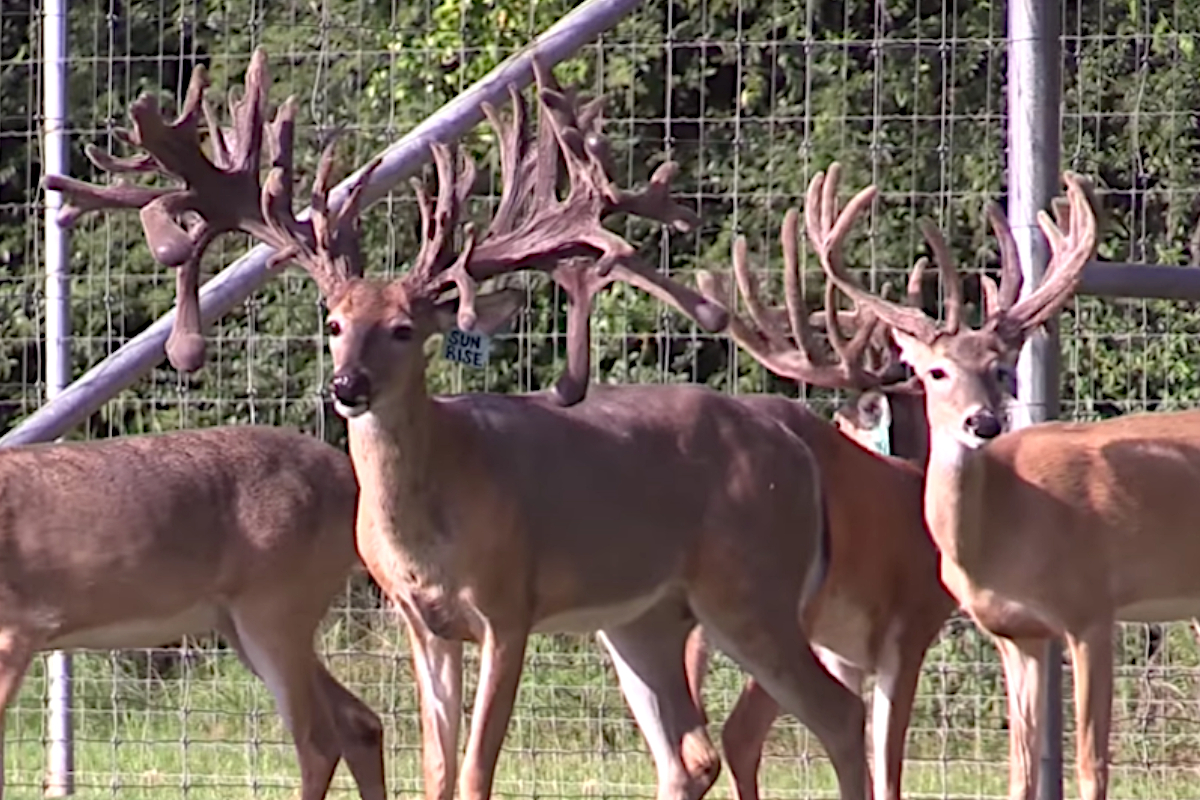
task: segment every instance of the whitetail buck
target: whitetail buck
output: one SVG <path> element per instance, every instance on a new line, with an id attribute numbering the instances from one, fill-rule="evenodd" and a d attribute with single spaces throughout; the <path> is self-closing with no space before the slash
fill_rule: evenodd
<path id="1" fill-rule="evenodd" d="M 481 642 L 482 668 L 459 788 L 463 800 L 487 798 L 519 683 L 527 639 L 532 632 L 597 631 L 612 655 L 623 691 L 657 761 L 661 800 L 698 798 L 713 782 L 720 763 L 686 685 L 682 649 L 695 621 L 820 738 L 836 767 L 843 800 L 868 798 L 863 704 L 820 665 L 795 621 L 800 603 L 821 583 L 826 564 L 819 474 L 807 447 L 773 420 L 720 393 L 685 385 L 596 389 L 580 404 L 588 383 L 588 315 L 593 294 L 615 279 L 628 281 L 679 307 L 712 330 L 725 326 L 726 310 L 642 264 L 631 244 L 601 226 L 603 217 L 624 212 L 689 228 L 696 218 L 670 197 L 671 162 L 659 167 L 645 191 L 621 191 L 609 179 L 600 100 L 582 102 L 537 68 L 540 125 L 535 142 L 528 135 L 522 98 L 514 89 L 511 121 L 486 108 L 499 142 L 503 189 L 495 215 L 482 235 L 467 225 L 456 248 L 461 209 L 474 183 L 474 166 L 439 143 L 433 149 L 439 179 L 435 200 L 417 184 L 424 244 L 406 275 L 391 282 L 364 278 L 356 224 L 368 168 L 340 210 L 326 205 L 333 150 L 326 150 L 314 185 L 311 220 L 297 220 L 291 211 L 293 101 L 283 103 L 269 129 L 272 170 L 260 188 L 257 161 L 266 115 L 266 57 L 259 51 L 250 65 L 245 98 L 234 110 L 233 148 L 214 136 L 215 165 L 201 152 L 197 130 L 205 79 L 195 76 L 179 120 L 168 126 L 149 101 L 135 103 L 133 141 L 148 153 L 129 160 L 93 159 L 106 169 L 148 169 L 183 179 L 186 187 L 154 197 L 145 190 L 72 184 L 74 211 L 140 205 L 148 240 L 173 263 L 193 264 L 217 230 L 247 230 L 308 270 L 328 304 L 335 406 L 348 420 L 351 457 L 362 489 L 357 526 L 359 553 L 409 623 L 422 702 L 428 797 L 451 797 L 461 696 L 461 640 Z M 547 272 L 568 294 L 568 367 L 556 394 L 428 396 L 424 344 L 434 333 L 455 327 L 490 332 L 505 324 L 524 302 L 519 291 L 478 291 L 487 278 L 531 268 Z M 185 281 L 179 298 L 194 319 L 195 299 Z M 564 198 L 557 189 L 564 164 L 569 185 Z"/>
<path id="2" fill-rule="evenodd" d="M 861 692 L 865 675 L 875 676 L 872 726 L 875 799 L 899 800 L 905 739 L 924 655 L 956 605 L 939 581 L 936 550 L 922 520 L 922 466 L 926 453 L 926 430 L 919 396 L 905 392 L 910 388 L 887 340 L 877 341 L 877 326 L 868 312 L 840 322 L 832 283 L 827 283 L 824 324 L 832 354 L 820 345 L 804 303 L 800 278 L 798 213 L 793 209 L 786 214 L 781 232 L 786 308 L 766 307 L 748 265 L 744 237 L 736 240 L 732 259 L 734 275 L 749 318 L 732 316 L 728 327 L 732 338 L 767 369 L 782 377 L 822 387 L 850 390 L 856 396 L 836 414 L 837 428 L 796 401 L 777 396 L 743 396 L 739 400 L 774 417 L 812 448 L 824 481 L 832 556 L 826 581 L 803 610 L 800 623 L 827 667 L 855 692 Z M 737 800 L 758 800 L 757 775 L 765 739 L 780 707 L 751 677 L 723 729 L 723 744 Z M 837 168 L 834 164 L 824 193 L 810 194 L 804 210 L 809 240 L 820 260 L 841 260 L 841 244 L 854 218 L 837 212 Z M 894 449 L 907 460 L 875 455 L 863 449 L 869 422 L 863 417 L 878 407 L 886 389 L 898 413 Z M 688 649 L 688 673 L 698 705 L 707 654 L 697 639 Z M 701 291 L 715 301 L 728 302 L 730 291 L 720 275 L 700 274 Z M 909 301 L 918 303 L 924 263 L 920 261 L 909 282 Z M 857 328 L 850 338 L 841 332 L 845 322 Z"/>
<path id="3" fill-rule="evenodd" d="M 109 649 L 153 647 L 216 629 L 231 643 L 245 665 L 266 683 L 294 739 L 301 772 L 301 799 L 324 798 L 339 758 L 344 757 L 365 800 L 385 800 L 381 726 L 378 717 L 325 670 L 314 651 L 314 634 L 355 563 L 354 528 L 357 487 L 348 457 L 313 437 L 280 429 L 240 426 L 62 444 L 24 446 L 0 451 L 0 497 L 4 498 L 0 569 L 0 758 L 3 751 L 3 717 L 34 655 L 40 650 L 84 648 Z"/>
<path id="4" fill-rule="evenodd" d="M 950 294 L 945 322 L 939 327 L 932 319 L 869 294 L 835 264 L 829 273 L 860 305 L 871 309 L 891 328 L 903 356 L 924 384 L 932 444 L 925 494 L 925 515 L 941 553 L 943 581 L 977 623 L 995 636 L 1003 658 L 1008 692 L 1011 742 L 1010 796 L 1034 798 L 1039 760 L 1039 713 L 1047 689 L 1038 682 L 1047 637 L 1065 636 L 1072 659 L 1075 689 L 1078 778 L 1081 798 L 1096 800 L 1106 797 L 1113 680 L 1113 628 L 1115 621 L 1164 622 L 1191 618 L 1200 608 L 1200 547 L 1189 533 L 1200 513 L 1200 412 L 1131 415 L 1093 423 L 1047 423 L 1009 432 L 1016 355 L 1027 337 L 1053 317 L 1073 293 L 1096 246 L 1097 224 L 1087 181 L 1067 173 L 1068 203 L 1057 206 L 1058 222 L 1041 213 L 1038 222 L 1053 252 L 1042 283 L 1020 300 L 1022 279 L 1014 240 L 1002 211 L 993 204 L 988 211 L 1001 253 L 1001 286 L 986 282 L 986 311 L 981 329 L 973 330 L 963 324 L 955 266 L 936 228 L 925 226 Z"/>

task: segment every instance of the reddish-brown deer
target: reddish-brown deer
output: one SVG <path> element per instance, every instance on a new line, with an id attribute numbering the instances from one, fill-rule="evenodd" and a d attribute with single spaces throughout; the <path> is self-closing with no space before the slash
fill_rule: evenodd
<path id="1" fill-rule="evenodd" d="M 1015 241 L 1002 211 L 995 204 L 988 209 L 1001 254 L 1001 284 L 986 283 L 984 324 L 976 331 L 963 325 L 957 272 L 943 240 L 932 225 L 926 228 L 951 299 L 944 324 L 869 294 L 835 264 L 828 274 L 861 305 L 871 308 L 891 329 L 903 355 L 924 385 L 932 445 L 925 494 L 925 516 L 941 552 L 943 581 L 977 623 L 994 636 L 1004 661 L 1009 704 L 1011 746 L 1010 797 L 1035 797 L 1040 744 L 1038 725 L 1046 688 L 1039 681 L 1046 638 L 1065 636 L 1073 662 L 1077 735 L 1077 769 L 1081 798 L 1099 800 L 1107 796 L 1108 741 L 1113 687 L 1113 628 L 1115 621 L 1168 621 L 1192 618 L 1200 605 L 1200 552 L 1184 534 L 1200 510 L 1191 500 L 1200 484 L 1200 415 L 1194 412 L 1130 415 L 1090 424 L 1050 423 L 1009 431 L 1014 392 L 1014 363 L 1025 340 L 1053 317 L 1071 297 L 1097 244 L 1097 222 L 1088 181 L 1067 173 L 1067 202 L 1056 206 L 1057 223 L 1043 211 L 1038 220 L 1053 253 L 1042 282 L 1021 299 L 1022 281 Z"/>
<path id="2" fill-rule="evenodd" d="M 0 536 L 5 555 L 0 561 L 0 756 L 4 714 L 36 652 L 49 649 L 154 647 L 217 629 L 232 645 L 245 665 L 266 683 L 295 742 L 300 767 L 302 800 L 323 799 L 340 756 L 346 759 L 364 800 L 386 800 L 379 717 L 325 671 L 313 649 L 317 627 L 357 561 L 354 540 L 357 485 L 346 454 L 316 439 L 284 429 L 238 426 L 62 444 L 24 446 L 0 451 L 0 495 L 6 499 Z"/>
<path id="3" fill-rule="evenodd" d="M 172 262 L 192 266 L 217 230 L 244 229 L 309 271 L 328 304 L 335 406 L 349 421 L 350 452 L 362 488 L 357 529 L 359 551 L 372 574 L 409 620 L 423 705 L 428 797 L 451 797 L 459 707 L 462 639 L 481 642 L 483 664 L 459 787 L 464 800 L 487 798 L 517 690 L 527 638 L 537 631 L 597 631 L 613 657 L 621 685 L 659 766 L 659 798 L 697 798 L 712 784 L 719 762 L 686 685 L 683 644 L 695 621 L 821 739 L 837 769 L 843 800 L 868 797 L 863 704 L 820 665 L 795 621 L 799 604 L 821 584 L 826 564 L 820 479 L 809 448 L 774 420 L 725 395 L 693 386 L 603 388 L 584 397 L 588 379 L 588 319 L 592 296 L 615 279 L 628 281 L 675 305 L 713 331 L 726 325 L 726 310 L 641 263 L 633 246 L 601 225 L 606 216 L 624 212 L 689 228 L 696 218 L 669 195 L 675 164 L 662 164 L 642 192 L 621 191 L 609 178 L 599 99 L 584 102 L 537 69 L 540 123 L 535 141 L 528 136 L 523 101 L 515 90 L 510 121 L 487 109 L 499 143 L 503 190 L 495 215 L 482 234 L 467 225 L 457 246 L 461 210 L 474 184 L 474 166 L 440 143 L 432 149 L 439 173 L 436 200 L 418 186 L 424 244 L 406 275 L 392 282 L 364 278 L 356 218 L 369 167 L 339 209 L 330 208 L 325 195 L 334 159 L 327 149 L 314 187 L 311 219 L 297 220 L 291 210 L 291 128 L 296 104 L 285 102 L 269 129 L 273 168 L 260 188 L 257 155 L 266 117 L 265 56 L 258 52 L 251 65 L 244 102 L 235 110 L 234 157 L 206 158 L 195 133 L 204 87 L 194 82 L 180 120 L 170 126 L 144 108 L 133 116 L 145 157 L 106 164 L 117 169 L 147 167 L 185 181 L 174 200 L 124 188 L 74 187 L 79 208 L 141 207 L 149 241 Z M 455 328 L 492 333 L 519 309 L 524 297 L 513 290 L 480 291 L 484 280 L 520 270 L 546 271 L 569 295 L 567 372 L 555 393 L 432 397 L 427 393 L 425 343 L 434 333 Z M 195 295 L 181 278 L 181 318 L 195 320 Z M 193 343 L 178 361 L 192 367 Z M 568 189 L 558 192 L 564 166 Z"/>
<path id="4" fill-rule="evenodd" d="M 875 677 L 872 725 L 875 800 L 899 800 L 905 739 L 924 655 L 955 606 L 938 577 L 937 554 L 922 517 L 922 465 L 928 449 L 921 400 L 895 361 L 894 353 L 870 313 L 838 314 L 834 283 L 826 282 L 825 312 L 810 319 L 801 291 L 799 215 L 795 208 L 786 214 L 780 233 L 783 258 L 785 308 L 769 308 L 761 298 L 748 262 L 744 237 L 735 242 L 732 261 L 736 283 L 749 318 L 732 316 L 729 325 L 730 336 L 749 354 L 775 375 L 813 385 L 852 391 L 854 397 L 835 414 L 836 428 L 799 403 L 779 396 L 741 397 L 742 401 L 775 417 L 811 447 L 824 479 L 831 543 L 831 563 L 826 581 L 802 611 L 802 625 L 824 663 L 848 688 L 861 693 L 864 676 Z M 780 708 L 753 677 L 749 679 L 723 730 L 723 744 L 737 799 L 757 800 L 757 774 L 767 733 Z M 824 184 L 819 177 L 811 184 L 804 210 L 808 239 L 820 260 L 842 260 L 841 245 L 862 207 L 837 212 L 838 165 L 834 164 Z M 879 420 L 865 418 L 882 407 L 899 409 L 894 439 L 896 452 L 906 460 L 877 455 L 864 449 Z M 697 641 L 688 649 L 688 672 L 697 697 L 707 655 Z M 713 301 L 728 301 L 730 291 L 722 276 L 701 273 L 700 288 Z M 924 261 L 914 268 L 908 287 L 909 302 L 918 303 Z M 829 347 L 822 347 L 812 323 L 822 321 Z M 855 332 L 849 337 L 841 329 L 851 326 Z"/>

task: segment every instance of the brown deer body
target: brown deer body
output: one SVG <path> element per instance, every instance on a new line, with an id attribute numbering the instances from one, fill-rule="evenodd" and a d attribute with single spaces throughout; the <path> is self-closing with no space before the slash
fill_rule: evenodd
<path id="1" fill-rule="evenodd" d="M 822 671 L 794 624 L 800 601 L 819 581 L 825 555 L 804 531 L 819 523 L 820 496 L 811 459 L 782 428 L 725 396 L 693 386 L 593 387 L 581 405 L 563 408 L 547 396 L 467 396 L 447 400 L 406 398 L 405 408 L 427 404 L 431 449 L 446 455 L 439 470 L 426 461 L 419 480 L 451 491 L 466 480 L 484 494 L 469 502 L 429 496 L 388 505 L 414 464 L 396 450 L 387 458 L 375 411 L 350 421 L 351 445 L 364 487 L 358 531 L 363 558 L 388 592 L 437 635 L 480 640 L 496 688 L 490 697 L 482 675 L 472 735 L 465 759 L 462 790 L 468 797 L 486 796 L 489 780 L 519 678 L 525 641 L 531 632 L 599 632 L 614 661 L 627 700 L 659 763 L 659 797 L 699 797 L 716 777 L 718 762 L 689 694 L 681 661 L 685 639 L 699 617 L 720 646 L 772 687 L 825 744 L 845 781 L 844 797 L 859 797 L 852 770 L 862 757 L 862 709 Z M 436 642 L 423 674 L 432 677 L 459 658 Z M 409 517 L 414 507 L 445 508 L 438 532 Z M 456 731 L 443 727 L 437 764 L 452 756 Z M 438 718 L 458 712 L 442 705 Z M 377 490 L 384 502 L 368 502 Z"/>
<path id="2" fill-rule="evenodd" d="M 220 230 L 243 229 L 279 249 L 279 259 L 293 258 L 311 274 L 327 302 L 335 407 L 349 422 L 351 456 L 362 491 L 356 532 L 363 559 L 408 620 L 422 700 L 428 797 L 449 797 L 461 688 L 459 639 L 481 642 L 482 667 L 459 789 L 463 800 L 487 798 L 515 696 L 528 636 L 537 631 L 602 630 L 626 696 L 659 764 L 659 798 L 696 798 L 713 783 L 717 761 L 683 675 L 683 642 L 696 620 L 824 742 L 838 773 L 843 800 L 867 798 L 863 705 L 820 665 L 795 621 L 799 606 L 824 575 L 825 555 L 820 480 L 808 448 L 774 421 L 721 394 L 689 386 L 602 391 L 580 406 L 588 381 L 588 316 L 593 295 L 613 280 L 625 280 L 672 304 L 714 331 L 725 326 L 725 310 L 643 264 L 630 244 L 601 225 L 602 218 L 622 212 L 688 228 L 696 218 L 669 196 L 675 164 L 661 165 L 644 191 L 628 192 L 612 184 L 598 101 L 582 102 L 537 68 L 540 122 L 535 142 L 527 135 L 524 102 L 514 91 L 511 121 L 486 108 L 500 146 L 503 189 L 494 217 L 482 234 L 467 225 L 456 247 L 460 212 L 474 184 L 474 165 L 440 144 L 432 149 L 438 172 L 436 199 L 418 185 L 423 244 L 407 274 L 391 283 L 365 279 L 358 239 L 358 207 L 370 166 L 338 210 L 326 204 L 333 150 L 327 150 L 314 185 L 312 218 L 298 221 L 291 210 L 291 133 L 296 103 L 286 102 L 266 129 L 265 57 L 260 51 L 251 64 L 244 101 L 234 108 L 233 146 L 215 136 L 215 164 L 199 148 L 197 126 L 205 79 L 195 77 L 179 121 L 169 126 L 146 106 L 135 107 L 133 141 L 148 151 L 138 159 L 93 159 L 113 171 L 155 171 L 183 178 L 186 187 L 154 196 L 146 189 L 59 183 L 73 197 L 67 215 L 108 207 L 139 207 L 150 245 L 164 262 L 180 264 L 180 316 L 186 320 L 176 361 L 191 368 L 202 351 L 189 276 L 205 247 Z M 523 292 L 479 289 L 488 278 L 523 270 L 545 271 L 568 294 L 567 371 L 554 394 L 433 398 L 426 391 L 424 344 L 432 335 L 458 327 L 487 334 L 503 326 L 523 303 Z M 246 196 L 236 209 L 215 202 L 213 173 Z M 258 145 L 267 139 L 273 167 L 260 186 Z M 564 166 L 569 186 L 564 197 L 558 189 Z"/>
<path id="3" fill-rule="evenodd" d="M 922 519 L 923 463 L 928 453 L 921 397 L 902 391 L 889 392 L 890 407 L 899 411 L 892 434 L 893 448 L 904 460 L 867 451 L 865 430 L 875 422 L 884 388 L 899 389 L 889 349 L 881 363 L 868 363 L 876 326 L 871 319 L 856 320 L 859 329 L 849 342 L 842 337 L 833 293 L 826 292 L 825 325 L 835 362 L 818 348 L 799 294 L 798 218 L 790 211 L 781 231 L 789 309 L 768 309 L 759 297 L 741 240 L 735 245 L 733 263 L 738 286 L 751 318 L 733 317 L 730 333 L 743 349 L 776 375 L 814 385 L 852 390 L 857 396 L 837 411 L 834 426 L 798 402 L 777 396 L 740 397 L 740 402 L 773 418 L 810 446 L 822 475 L 828 516 L 831 555 L 828 577 L 801 613 L 801 624 L 825 665 L 849 688 L 860 694 L 865 675 L 875 677 L 872 729 L 875 800 L 899 800 L 905 740 L 924 655 L 956 605 L 939 580 L 937 552 Z M 737 800 L 758 800 L 758 770 L 764 743 L 780 707 L 754 678 L 749 679 L 722 731 L 723 746 Z M 836 169 L 832 171 L 829 194 L 810 196 L 805 211 L 811 243 L 821 259 L 840 258 L 840 240 L 854 219 L 836 219 Z M 688 675 L 698 702 L 708 653 L 697 641 L 688 649 Z M 730 292 L 716 276 L 703 274 L 700 285 L 708 297 L 724 300 Z M 919 285 L 922 270 L 916 270 L 910 288 L 910 299 Z M 831 236 L 835 218 L 840 233 Z"/>
<path id="4" fill-rule="evenodd" d="M 769 413 L 811 447 L 822 476 L 828 513 L 831 559 L 826 581 L 800 614 L 801 625 L 825 665 L 851 690 L 861 693 L 865 676 L 874 677 L 872 727 L 875 800 L 897 800 L 900 795 L 905 740 L 924 656 L 956 605 L 939 579 L 937 554 L 921 517 L 923 473 L 914 462 L 871 453 L 795 401 L 780 396 L 751 403 Z M 757 800 L 757 773 L 767 732 L 781 710 L 751 677 L 725 725 L 721 738 L 737 799 Z"/>
<path id="5" fill-rule="evenodd" d="M 1167 621 L 1193 618 L 1200 607 L 1200 550 L 1183 534 L 1200 508 L 1192 499 L 1200 485 L 1200 413 L 1132 415 L 1086 424 L 1049 423 L 1007 432 L 1014 395 L 1014 365 L 1024 340 L 1068 302 L 1096 245 L 1097 225 L 1088 183 L 1068 173 L 1068 202 L 1056 205 L 1058 224 L 1043 212 L 1038 221 L 1051 246 L 1052 258 L 1041 284 L 1018 301 L 1022 286 L 1014 239 L 1002 212 L 994 205 L 989 211 L 1001 254 L 1002 281 L 999 287 L 985 281 L 986 315 L 980 330 L 961 327 L 961 312 L 952 301 L 943 326 L 872 296 L 836 269 L 829 274 L 860 304 L 870 308 L 890 326 L 903 355 L 925 386 L 931 448 L 925 495 L 925 515 L 942 555 L 942 580 L 973 619 L 996 639 L 1005 668 L 1010 718 L 1010 797 L 1032 799 L 1036 792 L 1040 742 L 1038 725 L 1046 688 L 1039 682 L 1047 638 L 1065 636 L 1072 659 L 1075 689 L 1078 780 L 1082 799 L 1101 800 L 1107 796 L 1108 752 L 1113 684 L 1113 627 L 1116 621 Z M 957 273 L 936 228 L 925 229 L 949 287 L 957 287 Z"/>
<path id="6" fill-rule="evenodd" d="M 345 757 L 365 800 L 385 799 L 381 727 L 378 717 L 326 671 L 313 650 L 317 627 L 357 560 L 353 535 L 357 485 L 344 453 L 311 437 L 279 429 L 241 426 L 61 444 L 27 446 L 0 451 L 0 495 L 6 501 L 0 538 L 0 721 L 35 653 L 46 649 L 150 647 L 217 630 L 233 645 L 242 661 L 268 686 L 295 741 L 301 769 L 303 800 L 323 798 L 339 757 Z"/>

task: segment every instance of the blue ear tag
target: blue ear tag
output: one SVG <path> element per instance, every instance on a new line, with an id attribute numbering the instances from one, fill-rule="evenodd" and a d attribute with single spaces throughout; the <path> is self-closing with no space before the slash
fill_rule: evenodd
<path id="1" fill-rule="evenodd" d="M 444 334 L 443 356 L 449 361 L 477 369 L 481 369 L 487 366 L 490 347 L 490 338 L 483 332 L 464 332 L 455 327 Z"/>
<path id="2" fill-rule="evenodd" d="M 877 423 L 874 428 L 863 430 L 864 443 L 869 449 L 884 455 L 891 455 L 891 447 L 890 428 L 891 422 L 890 405 L 886 395 L 880 393 L 875 399 L 878 404 L 879 412 Z"/>

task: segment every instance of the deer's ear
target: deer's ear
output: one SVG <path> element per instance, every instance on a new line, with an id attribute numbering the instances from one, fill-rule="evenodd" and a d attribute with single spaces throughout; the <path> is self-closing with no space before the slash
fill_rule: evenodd
<path id="1" fill-rule="evenodd" d="M 518 289 L 502 289 L 491 293 L 477 295 L 475 302 L 476 320 L 472 330 L 490 335 L 502 329 L 525 305 L 525 291 Z M 434 320 L 439 331 L 446 332 L 457 327 L 458 299 L 453 299 L 439 303 L 434 306 Z"/>
<path id="2" fill-rule="evenodd" d="M 901 360 L 913 367 L 919 374 L 922 370 L 922 365 L 927 364 L 933 354 L 932 349 L 918 338 L 892 327 L 891 334 L 899 349 Z"/>

